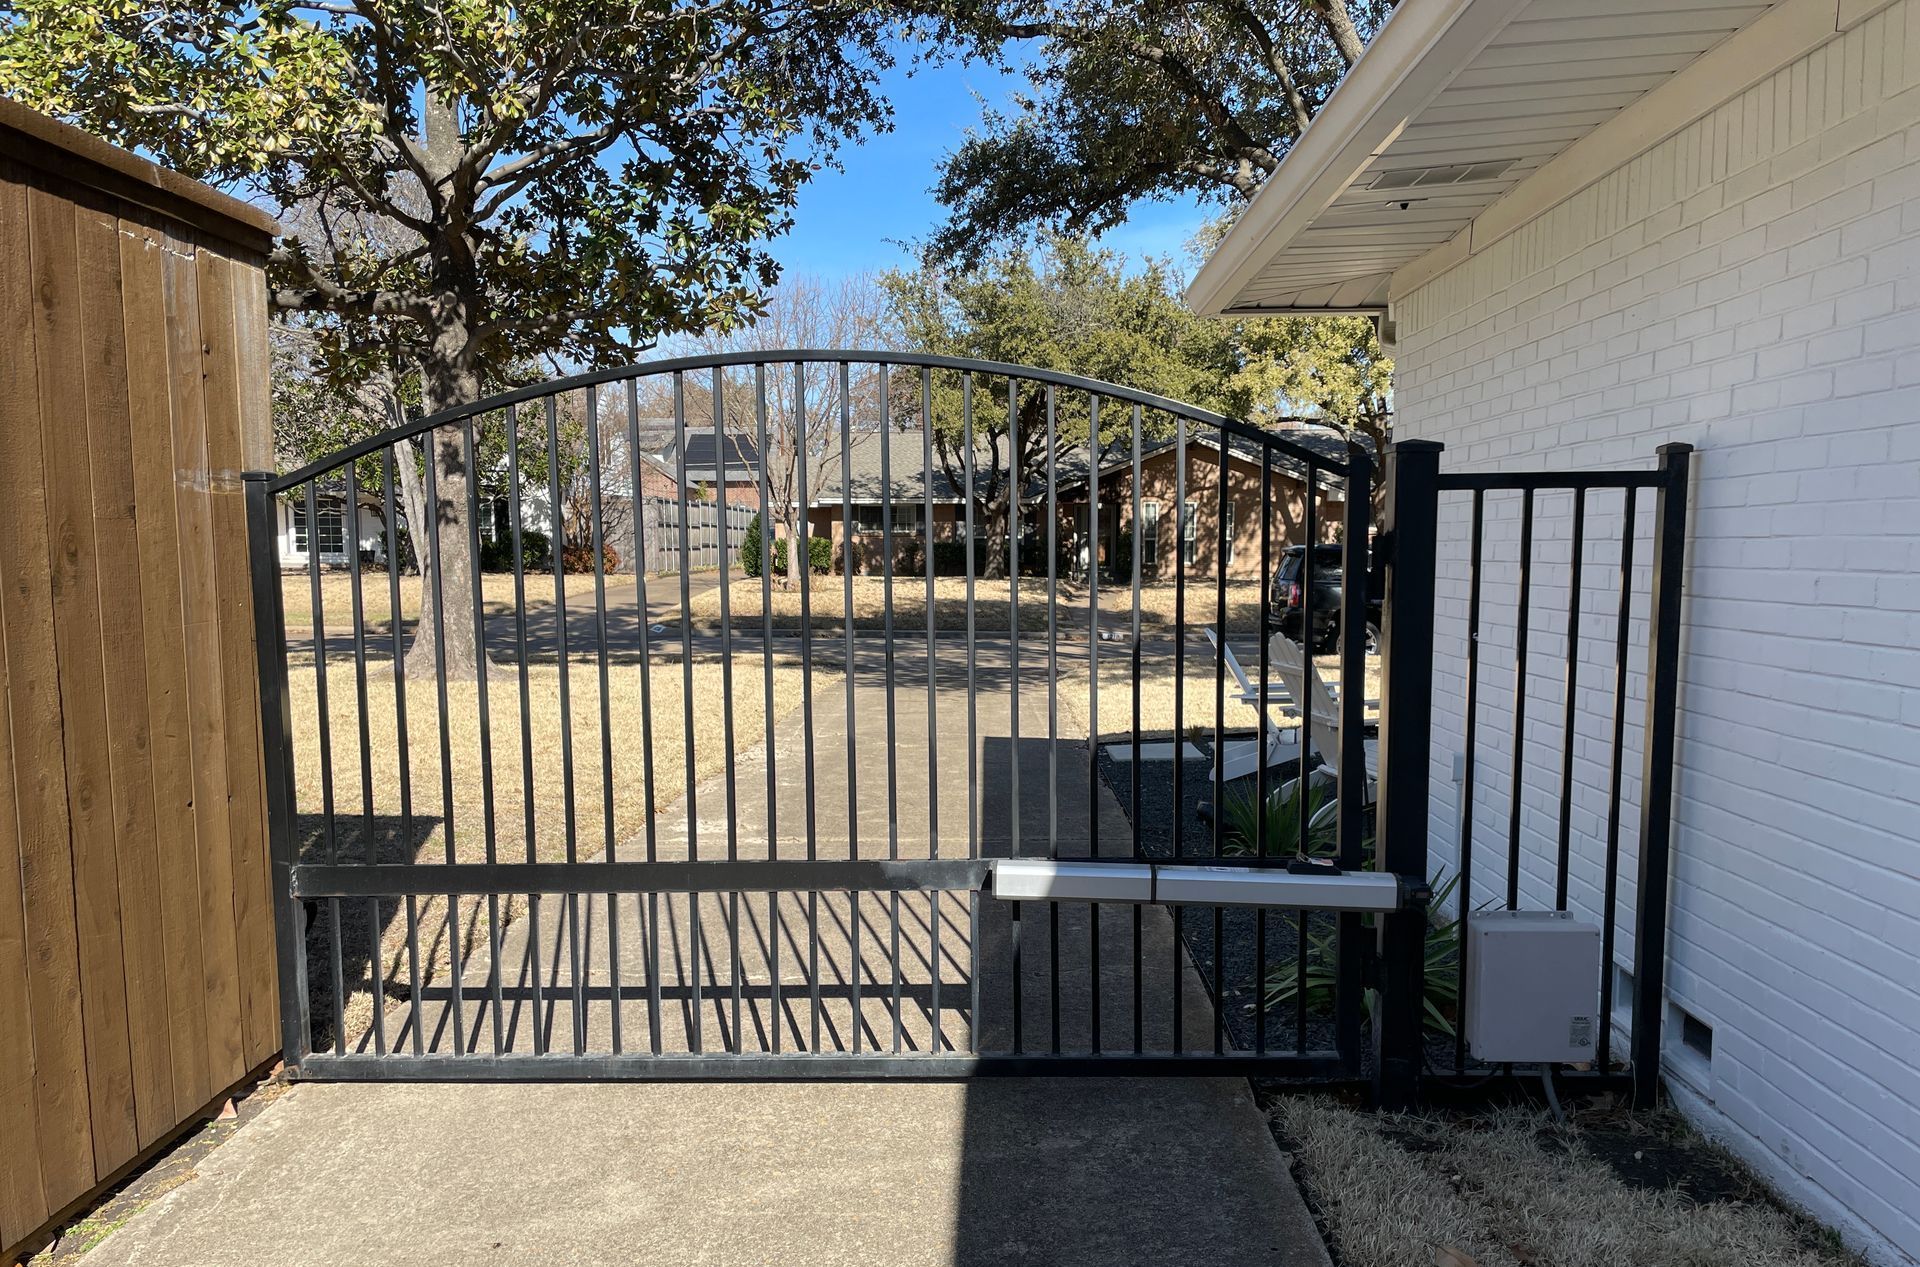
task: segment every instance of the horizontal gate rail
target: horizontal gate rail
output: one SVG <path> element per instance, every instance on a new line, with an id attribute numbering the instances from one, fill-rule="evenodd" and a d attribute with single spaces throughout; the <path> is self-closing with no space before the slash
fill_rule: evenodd
<path id="1" fill-rule="evenodd" d="M 1583 490 L 1640 488 L 1659 489 L 1666 483 L 1666 477 L 1661 470 L 1597 470 L 1593 471 L 1519 471 L 1447 472 L 1437 475 L 1437 487 L 1440 492 L 1471 491 Z"/>
<path id="2" fill-rule="evenodd" d="M 1156 1076 L 1340 1079 L 1346 1072 L 1338 1053 L 1329 1050 L 1275 1055 L 1208 1051 L 1181 1055 L 1116 1053 L 1092 1055 L 923 1055 L 779 1053 L 672 1055 L 591 1055 L 497 1056 L 485 1054 L 412 1056 L 400 1061 L 383 1056 L 314 1054 L 303 1064 L 302 1076 L 326 1080 L 395 1082 L 604 1081 L 850 1081 L 884 1078 L 905 1080 L 948 1081 L 973 1077 Z"/>
<path id="3" fill-rule="evenodd" d="M 783 860 L 457 864 L 317 864 L 294 868 L 293 893 L 302 899 L 420 895 L 559 894 L 976 891 L 984 888 L 993 862 L 977 859 L 899 860 Z"/>

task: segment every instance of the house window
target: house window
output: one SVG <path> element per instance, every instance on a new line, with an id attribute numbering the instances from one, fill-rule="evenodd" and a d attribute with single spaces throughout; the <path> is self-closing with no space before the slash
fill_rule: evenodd
<path id="1" fill-rule="evenodd" d="M 1140 533 L 1142 567 L 1148 570 L 1157 570 L 1158 554 L 1158 542 L 1160 507 L 1158 503 L 1150 501 L 1142 504 L 1142 520 Z"/>
<path id="2" fill-rule="evenodd" d="M 854 532 L 880 534 L 886 529 L 882 506 L 877 504 L 853 505 L 850 510 Z M 891 528 L 894 533 L 915 534 L 919 532 L 921 507 L 918 503 L 904 502 L 895 502 L 891 511 Z"/>
<path id="3" fill-rule="evenodd" d="M 1181 557 L 1183 565 L 1193 565 L 1197 560 L 1197 501 L 1190 499 L 1182 503 L 1181 524 Z"/>
<path id="4" fill-rule="evenodd" d="M 1236 545 L 1236 521 L 1235 504 L 1229 500 L 1226 506 L 1226 517 L 1227 539 L 1226 561 L 1229 566 L 1234 562 Z"/>
<path id="5" fill-rule="evenodd" d="M 319 548 L 322 557 L 339 557 L 345 554 L 344 516 L 340 508 L 322 508 L 319 512 Z M 306 509 L 296 505 L 293 509 L 293 552 L 303 556 L 308 553 L 308 529 Z"/>

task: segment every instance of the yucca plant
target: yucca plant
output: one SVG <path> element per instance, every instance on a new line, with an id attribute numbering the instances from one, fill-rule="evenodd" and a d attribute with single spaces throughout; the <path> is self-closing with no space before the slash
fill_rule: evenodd
<path id="1" fill-rule="evenodd" d="M 1454 1018 L 1459 1000 L 1457 918 L 1429 924 L 1425 944 L 1425 987 L 1423 1000 L 1426 1027 L 1451 1037 L 1455 1033 Z M 1307 1007 L 1328 1009 L 1332 1007 L 1337 968 L 1336 934 L 1332 930 L 1310 933 L 1305 978 Z M 1302 983 L 1294 963 L 1270 968 L 1263 993 L 1264 1006 L 1270 1009 L 1295 1000 Z M 1458 885 L 1458 876 L 1448 877 L 1435 887 L 1430 908 L 1444 908 Z M 1365 999 L 1370 1019 L 1378 1005 L 1377 990 L 1367 989 Z"/>
<path id="2" fill-rule="evenodd" d="M 1309 780 L 1293 780 L 1291 788 L 1281 787 L 1268 794 L 1263 814 L 1257 794 L 1238 788 L 1226 799 L 1224 852 L 1236 856 L 1254 855 L 1259 852 L 1263 817 L 1267 856 L 1291 855 L 1300 849 L 1302 819 L 1309 823 L 1333 800 L 1333 788 L 1325 782 L 1313 783 Z M 1314 856 L 1331 856 L 1337 847 L 1336 823 L 1331 819 L 1321 825 L 1308 827 L 1308 852 Z"/>

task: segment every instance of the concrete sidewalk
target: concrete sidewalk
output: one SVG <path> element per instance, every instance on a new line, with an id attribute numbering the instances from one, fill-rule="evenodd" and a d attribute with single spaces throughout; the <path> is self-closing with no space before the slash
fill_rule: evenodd
<path id="1" fill-rule="evenodd" d="M 89 1264 L 247 1265 L 467 1263 L 809 1265 L 1112 1267 L 1124 1264 L 1326 1264 L 1325 1250 L 1243 1082 L 1099 1079 L 922 1084 L 307 1085 L 296 1087 L 198 1167 L 198 1178 L 164 1196 L 89 1254 Z"/>

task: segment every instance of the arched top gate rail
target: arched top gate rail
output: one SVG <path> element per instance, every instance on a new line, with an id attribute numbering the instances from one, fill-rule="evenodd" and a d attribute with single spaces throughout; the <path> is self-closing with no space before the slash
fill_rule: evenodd
<path id="1" fill-rule="evenodd" d="M 1046 1071 L 1358 1074 L 1363 915 L 1407 900 L 1371 863 L 1378 598 L 1368 583 L 1373 456 L 1332 431 L 1274 432 L 1153 393 L 1035 367 L 879 350 L 789 350 L 669 358 L 532 385 L 398 425 L 285 475 L 247 477 L 288 1062 L 309 1078 L 915 1076 Z M 1294 896 L 1243 900 L 1218 877 L 1260 870 Z M 1005 860 L 1030 863 L 1018 884 L 993 880 Z"/>
<path id="2" fill-rule="evenodd" d="M 710 370 L 814 364 L 891 366 L 1015 379 L 1023 383 L 1079 391 L 1179 417 L 1272 449 L 1295 460 L 1313 463 L 1328 476 L 1345 479 L 1349 473 L 1349 460 L 1311 449 L 1240 420 L 1145 391 L 1079 375 L 995 361 L 873 349 L 792 349 L 691 355 L 597 370 L 525 386 L 399 424 L 268 482 L 271 492 L 282 493 L 398 442 L 467 419 L 567 392 L 640 379 Z"/>

